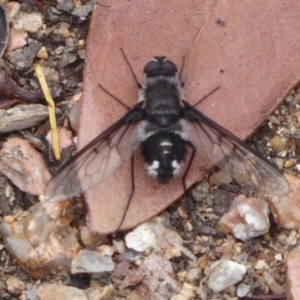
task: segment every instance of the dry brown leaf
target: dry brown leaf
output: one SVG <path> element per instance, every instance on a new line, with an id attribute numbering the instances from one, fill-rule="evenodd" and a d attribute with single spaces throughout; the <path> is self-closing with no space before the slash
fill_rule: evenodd
<path id="1" fill-rule="evenodd" d="M 300 53 L 299 49 L 300 37 L 297 31 L 300 26 L 299 12 L 300 2 L 296 0 L 289 0 L 285 2 L 263 1 L 250 2 L 242 1 L 207 1 L 203 0 L 164 2 L 156 0 L 149 2 L 112 0 L 96 5 L 89 34 L 81 114 L 81 127 L 79 131 L 79 147 L 81 148 L 121 117 L 126 111 L 123 107 L 101 90 L 98 85 L 102 84 L 112 93 L 129 106 L 133 106 L 137 100 L 137 87 L 123 58 L 119 49 L 123 48 L 139 81 L 142 81 L 142 71 L 145 64 L 155 55 L 167 55 L 180 67 L 183 55 L 187 56 L 182 78 L 185 83 L 186 97 L 190 103 L 194 103 L 219 85 L 221 89 L 200 104 L 197 108 L 242 139 L 248 138 L 276 107 L 299 80 Z M 89 209 L 90 225 L 92 230 L 102 233 L 109 233 L 115 231 L 119 224 L 130 192 L 130 162 L 128 161 L 103 183 L 89 190 L 85 194 Z M 165 185 L 161 185 L 146 175 L 140 153 L 136 155 L 135 179 L 136 189 L 121 229 L 131 228 L 160 212 L 181 196 L 183 192 L 180 177 Z M 189 186 L 201 178 L 200 166 L 210 166 L 206 161 L 198 157 L 194 162 L 187 181 Z"/>

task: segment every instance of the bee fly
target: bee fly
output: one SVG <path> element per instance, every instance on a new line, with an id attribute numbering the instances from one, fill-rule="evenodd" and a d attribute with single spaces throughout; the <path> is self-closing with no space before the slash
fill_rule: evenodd
<path id="1" fill-rule="evenodd" d="M 125 161 L 130 158 L 132 163 L 132 179 L 134 174 L 133 155 L 140 145 L 148 174 L 158 179 L 159 183 L 166 184 L 175 176 L 180 174 L 185 161 L 187 166 L 182 177 L 184 191 L 186 191 L 185 179 L 194 158 L 197 153 L 209 159 L 212 163 L 229 172 L 234 178 L 247 177 L 257 190 L 276 195 L 286 195 L 289 191 L 289 186 L 284 176 L 267 160 L 249 146 L 225 129 L 199 111 L 185 100 L 183 85 L 180 79 L 176 65 L 164 56 L 155 57 L 144 66 L 144 82 L 139 87 L 138 103 L 119 120 L 92 141 L 68 161 L 54 176 L 47 186 L 45 193 L 46 199 L 50 201 L 57 201 L 73 197 L 103 181 L 109 176 Z M 187 161 L 187 147 L 192 148 L 192 153 Z M 131 195 L 128 200 L 127 209 L 134 191 L 134 183 L 133 181 Z M 117 100 L 119 100 L 102 87 L 102 89 Z M 126 211 L 120 224 L 121 225 L 125 217 Z"/>

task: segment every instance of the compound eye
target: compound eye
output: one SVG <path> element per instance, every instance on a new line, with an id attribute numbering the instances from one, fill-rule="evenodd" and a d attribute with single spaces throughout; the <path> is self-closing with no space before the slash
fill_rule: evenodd
<path id="1" fill-rule="evenodd" d="M 158 72 L 160 68 L 160 66 L 158 62 L 159 61 L 153 60 L 149 62 L 145 65 L 144 69 L 144 73 L 146 74 L 150 74 Z"/>
<path id="2" fill-rule="evenodd" d="M 154 57 L 154 59 L 146 64 L 144 68 L 144 73 L 148 76 L 146 77 L 166 76 L 175 76 L 176 71 L 177 73 L 177 68 L 175 64 L 164 56 L 160 56 L 162 57 Z"/>
<path id="3" fill-rule="evenodd" d="M 177 73 L 177 66 L 173 62 L 169 60 L 165 60 L 164 62 L 163 60 L 162 67 L 162 71 L 168 73 L 168 74 L 171 73 Z"/>

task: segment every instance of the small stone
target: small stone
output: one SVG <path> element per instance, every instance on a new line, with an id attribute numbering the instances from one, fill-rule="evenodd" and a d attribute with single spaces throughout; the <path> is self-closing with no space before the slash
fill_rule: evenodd
<path id="1" fill-rule="evenodd" d="M 149 248 L 156 248 L 157 246 L 157 238 L 154 232 L 150 226 L 146 223 L 141 225 L 137 227 L 132 231 L 126 235 L 125 240 L 127 248 L 134 249 L 134 250 L 142 252 Z"/>
<path id="2" fill-rule="evenodd" d="M 24 290 L 26 289 L 25 283 L 18 278 L 13 276 L 12 276 L 8 278 L 6 282 L 7 286 L 7 290 L 12 293 L 19 293 Z"/>
<path id="3" fill-rule="evenodd" d="M 273 115 L 272 114 L 269 118 L 269 127 L 272 128 L 273 126 L 273 124 L 279 125 L 280 123 L 280 121 Z M 275 110 L 275 114 L 278 114 L 279 113 L 278 109 L 276 112 Z"/>
<path id="4" fill-rule="evenodd" d="M 85 226 L 81 228 L 80 233 L 81 240 L 86 247 L 89 247 L 94 245 L 100 242 L 104 239 L 106 239 L 105 237 L 98 235 L 96 235 L 92 234 L 88 226 Z"/>
<path id="5" fill-rule="evenodd" d="M 86 56 L 85 52 L 86 54 L 85 50 L 82 49 L 77 51 L 78 56 L 82 59 L 85 59 L 85 54 Z"/>
<path id="6" fill-rule="evenodd" d="M 280 233 L 277 237 L 278 241 L 279 241 L 283 244 L 287 246 L 292 246 L 297 244 L 297 239 L 296 234 L 293 233 L 296 233 L 292 231 L 291 233 L 287 235 L 285 232 Z"/>
<path id="7" fill-rule="evenodd" d="M 269 267 L 267 263 L 263 260 L 259 260 L 259 262 L 258 260 L 254 268 L 257 270 L 269 270 Z"/>
<path id="8" fill-rule="evenodd" d="M 48 58 L 48 54 L 47 50 L 45 46 L 42 46 L 38 52 L 37 55 L 37 57 L 41 59 L 45 59 Z"/>
<path id="9" fill-rule="evenodd" d="M 113 274 L 118 278 L 124 278 L 127 274 L 129 270 L 130 264 L 128 261 L 122 261 L 120 262 L 115 266 Z"/>
<path id="10" fill-rule="evenodd" d="M 62 53 L 63 53 L 64 49 L 64 46 L 60 46 L 55 49 L 54 50 L 54 54 L 58 55 Z"/>
<path id="11" fill-rule="evenodd" d="M 55 271 L 58 274 L 63 273 L 67 273 L 70 266 L 71 259 L 79 251 L 80 246 L 75 236 L 74 230 L 68 225 L 72 220 L 72 213 L 68 201 L 54 203 L 38 203 L 34 205 L 28 211 L 23 212 L 16 216 L 14 222 L 9 223 L 3 222 L 0 228 L 3 239 L 7 250 L 23 264 L 26 264 L 29 272 L 33 272 L 32 276 L 39 279 L 40 269 L 45 276 L 49 272 Z"/>
<path id="12" fill-rule="evenodd" d="M 150 221 L 139 226 L 134 229 L 133 231 L 126 235 L 125 239 L 127 248 L 130 248 L 142 252 L 151 249 L 164 251 L 165 257 L 171 258 L 180 256 L 182 252 L 192 260 L 196 262 L 197 258 L 190 251 L 183 246 L 183 240 L 176 231 L 169 228 L 165 226 L 166 218 L 163 214 L 154 218 Z"/>
<path id="13" fill-rule="evenodd" d="M 38 288 L 36 292 L 38 299 L 49 300 L 59 299 L 68 300 L 88 300 L 87 296 L 85 295 L 84 291 L 81 290 L 77 288 L 69 286 L 65 286 L 57 284 L 41 284 Z"/>
<path id="14" fill-rule="evenodd" d="M 86 289 L 85 292 L 89 300 L 109 300 L 118 299 L 117 294 L 117 292 L 112 284 L 110 284 L 105 286 L 101 286 L 98 284 L 93 283 L 90 289 Z"/>
<path id="15" fill-rule="evenodd" d="M 263 273 L 263 277 L 265 280 L 265 282 L 268 286 L 272 292 L 272 293 L 276 295 L 279 294 L 283 294 L 284 292 L 284 288 L 276 282 L 272 275 L 267 271 L 264 271 Z"/>
<path id="16" fill-rule="evenodd" d="M 232 203 L 232 207 L 230 212 L 223 216 L 219 222 L 221 231 L 226 232 L 232 232 L 236 238 L 240 239 L 244 241 L 248 239 L 262 235 L 268 232 L 270 225 L 268 217 L 269 210 L 266 204 L 260 200 L 256 198 L 246 198 L 243 194 L 242 196 L 236 197 Z"/>
<path id="17" fill-rule="evenodd" d="M 276 157 L 275 160 L 276 165 L 280 171 L 283 167 L 283 159 Z"/>
<path id="18" fill-rule="evenodd" d="M 116 250 L 119 254 L 124 254 L 126 251 L 126 249 L 124 241 L 120 240 L 121 241 L 113 240 L 113 244 Z"/>
<path id="19" fill-rule="evenodd" d="M 114 263 L 110 257 L 103 256 L 100 254 L 94 251 L 86 250 L 81 250 L 74 258 L 72 261 L 71 266 L 71 272 L 72 274 L 81 273 L 96 273 L 109 272 L 113 271 L 114 267 Z"/>
<path id="20" fill-rule="evenodd" d="M 277 151 L 281 151 L 285 149 L 287 145 L 287 140 L 286 138 L 282 136 L 277 135 L 275 136 L 271 139 L 269 143 L 270 143 L 270 145 L 273 149 Z"/>
<path id="21" fill-rule="evenodd" d="M 196 289 L 195 287 L 185 282 L 183 285 L 181 290 L 179 294 L 172 297 L 171 300 L 191 300 L 195 299 L 196 295 L 195 289 Z"/>
<path id="22" fill-rule="evenodd" d="M 241 298 L 245 297 L 250 290 L 251 290 L 251 286 L 247 285 L 243 283 L 242 283 L 238 285 L 237 291 L 237 295 L 240 299 Z"/>
<path id="23" fill-rule="evenodd" d="M 189 215 L 186 210 L 185 210 L 180 206 L 179 205 L 178 212 L 179 216 L 183 219 L 185 220 L 188 219 Z"/>
<path id="24" fill-rule="evenodd" d="M 285 162 L 284 167 L 286 168 L 290 168 L 294 166 L 294 162 L 290 160 L 289 160 Z"/>
<path id="25" fill-rule="evenodd" d="M 24 30 L 17 30 L 13 28 L 11 28 L 9 35 L 8 45 L 6 49 L 6 51 L 12 51 L 14 50 L 23 48 L 27 43 L 27 41 L 28 33 Z"/>
<path id="26" fill-rule="evenodd" d="M 31 12 L 19 11 L 19 12 L 14 18 L 12 22 L 13 28 L 17 30 L 24 30 L 32 33 L 36 33 L 43 25 L 43 14 L 39 12 L 34 12 L 36 11 Z"/>
<path id="27" fill-rule="evenodd" d="M 288 150 L 284 149 L 286 150 L 283 150 L 279 152 L 278 151 L 278 156 L 283 158 L 287 156 Z"/>
<path id="28" fill-rule="evenodd" d="M 100 245 L 102 246 L 97 247 L 97 249 L 96 249 L 98 253 L 99 253 L 103 256 L 110 257 L 112 257 L 115 252 L 115 250 L 114 246 L 104 245 Z"/>
<path id="29" fill-rule="evenodd" d="M 190 283 L 194 283 L 201 277 L 202 271 L 200 267 L 195 267 L 197 268 L 192 268 L 188 273 L 187 278 Z"/>
<path id="30" fill-rule="evenodd" d="M 60 22 L 58 26 L 54 31 L 55 34 L 58 34 L 64 37 L 65 37 L 65 38 L 70 36 L 70 32 L 69 30 L 70 24 L 69 24 L 65 22 Z"/>
<path id="31" fill-rule="evenodd" d="M 126 261 L 135 262 L 135 263 L 140 260 L 141 256 L 142 258 L 142 253 L 140 252 L 132 251 L 128 251 L 124 253 L 120 256 L 120 259 L 125 261 L 126 259 Z"/>
<path id="32" fill-rule="evenodd" d="M 228 260 L 220 260 L 213 263 L 210 268 L 210 273 L 208 281 L 208 285 L 210 289 L 211 289 L 215 292 L 219 292 L 223 290 L 228 287 L 233 285 L 240 281 L 246 273 L 247 269 L 244 265 L 239 264 L 233 261 Z"/>
<path id="33" fill-rule="evenodd" d="M 23 191 L 33 195 L 40 195 L 44 192 L 46 185 L 50 179 L 51 175 L 46 165 L 42 154 L 36 150 L 25 140 L 18 138 L 11 138 L 3 144 L 0 154 L 1 159 L 0 164 L 0 170 L 16 185 Z"/>
<path id="34" fill-rule="evenodd" d="M 171 300 L 188 300 L 184 297 L 186 296 L 180 295 L 175 295 L 171 297 Z"/>

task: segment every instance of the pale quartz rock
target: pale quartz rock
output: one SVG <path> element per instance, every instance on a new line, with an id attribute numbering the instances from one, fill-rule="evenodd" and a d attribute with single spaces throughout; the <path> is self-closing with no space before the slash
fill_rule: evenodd
<path id="1" fill-rule="evenodd" d="M 267 286 L 269 287 L 273 294 L 282 294 L 284 293 L 284 289 L 281 285 L 276 282 L 274 278 L 271 274 L 270 272 L 266 271 L 263 272 L 263 277 Z"/>
<path id="2" fill-rule="evenodd" d="M 27 211 L 18 214 L 9 218 L 4 218 L 1 224 L 0 231 L 5 245 L 10 254 L 17 258 L 27 268 L 29 272 L 33 271 L 36 279 L 41 274 L 45 275 L 48 273 L 56 272 L 56 274 L 67 274 L 70 267 L 72 258 L 79 252 L 80 246 L 76 238 L 76 231 L 69 226 L 73 218 L 73 214 L 68 201 L 64 201 L 57 203 L 38 203 L 34 205 Z"/>
<path id="3" fill-rule="evenodd" d="M 36 293 L 38 299 L 49 300 L 59 299 L 68 300 L 88 300 L 88 298 L 83 291 L 77 288 L 69 286 L 65 286 L 57 284 L 50 284 L 46 283 L 39 286 Z"/>
<path id="4" fill-rule="evenodd" d="M 269 231 L 270 224 L 268 216 L 269 211 L 266 203 L 256 198 L 247 198 L 243 195 L 235 198 L 232 204 L 231 211 L 224 215 L 219 222 L 221 229 L 220 231 L 233 233 L 235 237 L 239 239 L 244 241 L 249 239 L 255 237 L 265 234 Z"/>
<path id="5" fill-rule="evenodd" d="M 237 292 L 237 296 L 240 298 L 245 297 L 250 290 L 251 290 L 251 286 L 247 285 L 243 283 L 242 283 L 238 285 Z"/>
<path id="6" fill-rule="evenodd" d="M 3 144 L 3 146 L 0 152 L 0 171 L 12 181 L 17 187 L 23 191 L 33 195 L 42 195 L 47 184 L 51 178 L 51 175 L 41 153 L 34 148 L 25 140 L 18 138 L 11 138 Z"/>
<path id="7" fill-rule="evenodd" d="M 182 239 L 176 231 L 166 226 L 165 226 L 168 221 L 165 215 L 163 214 L 152 219 L 152 220 L 137 227 L 132 231 L 126 235 L 125 240 L 127 248 L 130 248 L 142 252 L 146 251 L 148 249 L 152 249 L 158 251 L 163 251 L 166 258 L 170 259 L 173 257 L 177 257 L 181 255 L 181 251 L 183 253 L 192 260 L 195 261 L 198 259 L 182 245 L 184 241 Z"/>
<path id="8" fill-rule="evenodd" d="M 230 286 L 234 285 L 238 282 L 242 280 L 243 277 L 246 273 L 247 269 L 244 265 L 236 263 L 236 262 L 228 260 L 220 260 L 213 263 L 210 268 L 210 272 L 208 280 L 208 284 L 209 288 L 215 292 L 219 292 Z"/>
<path id="9" fill-rule="evenodd" d="M 18 278 L 14 276 L 10 276 L 6 281 L 7 286 L 7 290 L 12 293 L 19 293 L 24 290 L 26 289 L 25 283 Z"/>
<path id="10" fill-rule="evenodd" d="M 38 12 L 29 12 L 19 11 L 19 13 L 15 15 L 15 16 L 12 21 L 12 25 L 14 29 L 19 30 L 24 30 L 32 33 L 36 33 L 43 25 L 43 17 L 42 13 Z"/>
<path id="11" fill-rule="evenodd" d="M 78 253 L 79 254 L 73 258 L 71 265 L 71 272 L 72 274 L 81 273 L 95 273 L 110 272 L 114 270 L 115 265 L 111 258 L 106 256 L 101 255 L 101 254 L 94 251 L 86 250 L 82 250 Z"/>
<path id="12" fill-rule="evenodd" d="M 23 48 L 27 43 L 27 39 L 28 33 L 24 30 L 17 30 L 13 28 L 11 28 L 9 35 L 8 45 L 6 49 L 6 51 L 12 51 L 14 50 Z"/>
<path id="13" fill-rule="evenodd" d="M 129 248 L 133 249 L 137 251 L 143 252 L 149 248 L 153 248 L 156 249 L 158 245 L 157 244 L 157 237 L 153 230 L 148 222 L 137 227 L 132 231 L 126 235 L 125 240 L 127 248 Z"/>

